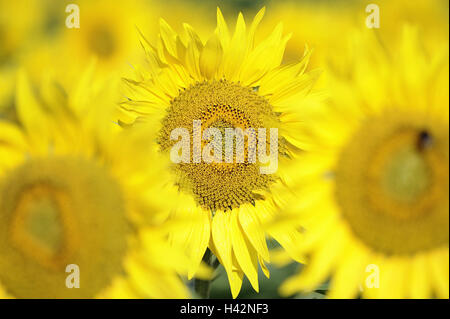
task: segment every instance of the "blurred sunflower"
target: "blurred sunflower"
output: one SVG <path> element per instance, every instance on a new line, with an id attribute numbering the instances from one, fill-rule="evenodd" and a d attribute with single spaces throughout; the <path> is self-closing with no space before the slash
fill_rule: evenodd
<path id="1" fill-rule="evenodd" d="M 307 50 L 300 62 L 281 66 L 285 45 L 291 35 L 283 35 L 281 24 L 277 26 L 270 36 L 262 42 L 255 43 L 254 39 L 257 28 L 264 14 L 264 8 L 257 14 L 248 29 L 241 13 L 238 17 L 234 33 L 230 34 L 222 13 L 217 9 L 217 31 L 204 43 L 190 25 L 184 24 L 184 34 L 176 34 L 166 22 L 162 20 L 159 40 L 155 47 L 142 40 L 147 54 L 148 67 L 135 67 L 139 71 L 135 79 L 126 80 L 127 100 L 121 106 L 121 122 L 123 126 L 140 123 L 153 128 L 153 134 L 149 139 L 157 149 L 163 153 L 169 163 L 169 151 L 175 143 L 171 138 L 171 131 L 176 128 L 187 128 L 192 139 L 194 119 L 202 121 L 201 132 L 207 128 L 216 128 L 222 131 L 228 128 L 277 128 L 280 133 L 279 144 L 279 168 L 275 174 L 260 174 L 260 163 L 251 163 L 247 155 L 243 163 L 193 163 L 192 156 L 190 163 L 171 164 L 171 178 L 166 181 L 167 187 L 157 192 L 156 196 L 174 216 L 189 220 L 196 217 L 202 218 L 186 223 L 185 228 L 171 234 L 171 240 L 177 246 L 182 246 L 192 259 L 189 268 L 189 279 L 195 273 L 208 246 L 224 267 L 227 273 L 233 298 L 240 292 L 244 273 L 254 288 L 258 292 L 258 263 L 266 276 L 270 275 L 264 263 L 270 261 L 263 226 L 274 218 L 283 204 L 283 196 L 287 190 L 286 182 L 291 170 L 295 170 L 291 160 L 301 148 L 307 147 L 296 133 L 301 125 L 303 104 L 316 102 L 315 94 L 309 94 L 319 72 L 304 73 L 310 56 Z M 268 233 L 289 251 L 299 235 L 294 228 L 286 227 L 280 231 Z M 267 151 L 272 143 L 267 138 L 265 146 Z"/>
<path id="2" fill-rule="evenodd" d="M 139 297 L 152 298 L 182 298 L 190 295 L 177 273 L 186 273 L 183 267 L 187 262 L 182 254 L 178 254 L 168 245 L 164 216 L 155 214 L 147 199 L 148 192 L 156 192 L 159 187 L 158 179 L 165 171 L 153 154 L 145 151 L 146 134 L 119 132 L 120 128 L 109 120 L 112 101 L 112 84 L 103 88 L 93 80 L 89 70 L 69 93 L 52 81 L 44 79 L 39 95 L 34 93 L 34 88 L 22 71 L 18 77 L 16 104 L 20 125 L 0 120 L 0 297 L 21 298 L 90 298 L 94 297 L 119 298 Z M 73 264 L 78 265 L 80 273 L 80 288 L 68 289 L 66 267 Z M 158 167 L 157 171 L 147 170 L 149 165 Z"/>
<path id="3" fill-rule="evenodd" d="M 426 50 L 439 49 L 441 39 L 448 39 L 449 35 L 449 30 L 448 26 L 449 20 L 449 1 L 445 0 L 417 0 L 413 2 L 405 0 L 390 1 L 388 0 L 382 0 L 376 3 L 380 6 L 380 28 L 378 30 L 382 36 L 387 38 L 392 42 L 402 33 L 402 27 L 405 23 L 414 25 L 420 33 L 427 37 L 428 41 L 423 44 L 431 47 Z M 360 22 L 365 21 L 366 16 L 362 16 Z"/>
<path id="4" fill-rule="evenodd" d="M 93 58 L 97 59 L 99 71 L 105 75 L 121 73 L 129 67 L 129 63 L 140 53 L 137 33 L 136 29 L 150 29 L 149 24 L 152 20 L 153 11 L 150 7 L 148 1 L 139 0 L 117 1 L 113 6 L 109 0 L 96 0 L 94 1 L 81 1 L 77 2 L 80 12 L 80 28 L 65 28 L 61 44 L 58 50 L 63 65 L 71 64 L 75 73 Z"/>
<path id="5" fill-rule="evenodd" d="M 42 25 L 44 20 L 42 11 L 39 7 L 39 1 L 12 1 L 0 0 L 0 66 L 8 60 L 13 59 L 17 51 L 25 45 L 26 45 L 33 34 L 34 30 Z"/>
<path id="6" fill-rule="evenodd" d="M 353 62 L 345 74 L 334 74 L 331 105 L 315 112 L 315 119 L 311 120 L 310 133 L 316 148 L 304 155 L 300 161 L 303 169 L 297 173 L 299 192 L 297 203 L 293 202 L 289 209 L 300 213 L 296 218 L 306 229 L 305 239 L 299 245 L 299 253 L 308 254 L 311 260 L 303 271 L 283 284 L 281 290 L 284 294 L 313 289 L 331 277 L 329 296 L 342 298 L 355 297 L 362 291 L 362 296 L 370 298 L 425 298 L 430 297 L 449 298 L 449 95 L 448 43 L 441 42 L 440 49 L 430 53 L 424 51 L 424 44 L 413 27 L 405 27 L 401 39 L 393 44 L 382 43 L 374 33 L 356 35 L 353 39 L 353 51 L 348 53 Z"/>
<path id="7" fill-rule="evenodd" d="M 345 54 L 347 42 L 342 40 L 344 35 L 355 29 L 363 30 L 367 28 L 366 20 L 369 15 L 366 11 L 366 7 L 370 2 L 364 0 L 342 1 L 274 1 L 269 3 L 270 14 L 262 25 L 261 37 L 270 32 L 271 25 L 276 21 L 283 21 L 287 31 L 295 32 L 286 47 L 285 62 L 291 62 L 303 49 L 305 42 L 315 51 L 311 58 L 310 66 L 321 67 L 327 63 L 330 67 L 345 69 L 350 62 Z M 439 45 L 440 40 L 448 38 L 448 0 L 419 0 L 415 1 L 401 0 L 392 1 L 388 0 L 380 0 L 376 2 L 380 10 L 380 29 L 373 29 L 383 38 L 392 42 L 400 36 L 403 23 L 412 23 L 417 26 L 420 32 L 434 41 L 427 41 L 427 45 Z M 330 86 L 326 72 L 320 82 L 326 87 Z"/>

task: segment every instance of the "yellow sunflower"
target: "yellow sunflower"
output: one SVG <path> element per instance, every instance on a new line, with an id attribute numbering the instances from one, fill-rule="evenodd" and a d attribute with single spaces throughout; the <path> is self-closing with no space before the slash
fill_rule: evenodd
<path id="1" fill-rule="evenodd" d="M 8 60 L 14 59 L 18 51 L 28 44 L 32 36 L 36 34 L 35 30 L 43 26 L 43 11 L 39 4 L 39 1 L 22 1 L 24 0 L 12 1 L 0 0 L 0 66 Z"/>
<path id="2" fill-rule="evenodd" d="M 382 35 L 389 38 L 393 41 L 402 31 L 402 27 L 404 23 L 413 24 L 421 33 L 426 34 L 428 40 L 425 44 L 430 46 L 430 50 L 438 49 L 440 39 L 444 39 L 449 37 L 449 30 L 448 26 L 449 20 L 449 2 L 445 0 L 417 0 L 413 2 L 405 0 L 392 1 L 386 0 L 382 0 L 377 3 L 380 9 L 380 29 L 378 29 Z M 367 13 L 359 19 L 361 21 L 365 20 Z"/>
<path id="3" fill-rule="evenodd" d="M 111 121 L 112 87 L 101 87 L 91 80 L 92 71 L 88 71 L 71 91 L 66 92 L 51 80 L 44 80 L 38 94 L 34 94 L 34 88 L 22 71 L 18 76 L 16 104 L 20 125 L 0 120 L 0 298 L 139 298 L 186 298 L 190 295 L 177 273 L 186 273 L 183 266 L 188 262 L 170 246 L 166 239 L 168 227 L 161 223 L 165 219 L 148 200 L 148 193 L 156 192 L 159 187 L 158 179 L 165 171 L 153 154 L 145 151 L 146 134 L 136 132 L 120 132 L 120 128 Z M 150 165 L 159 171 L 147 170 Z"/>
<path id="4" fill-rule="evenodd" d="M 310 65 L 322 67 L 325 63 L 335 68 L 345 68 L 348 62 L 346 56 L 342 54 L 347 48 L 347 41 L 342 41 L 342 37 L 354 29 L 363 30 L 367 28 L 366 21 L 369 14 L 366 9 L 370 2 L 364 0 L 346 1 L 336 1 L 332 3 L 328 1 L 291 1 L 274 1 L 269 4 L 270 14 L 261 27 L 263 32 L 261 36 L 270 31 L 272 24 L 276 21 L 282 20 L 285 25 L 287 31 L 295 31 L 292 38 L 286 46 L 285 61 L 290 62 L 303 48 L 306 41 L 314 50 L 314 54 L 311 58 Z M 424 34 L 434 41 L 427 41 L 429 45 L 439 44 L 439 39 L 448 38 L 448 8 L 449 2 L 445 0 L 418 0 L 414 1 L 402 0 L 379 0 L 375 2 L 379 8 L 380 18 L 380 28 L 375 31 L 391 41 L 398 38 L 404 23 L 412 23 Z M 321 77 L 321 81 L 326 87 L 326 75 Z"/>
<path id="5" fill-rule="evenodd" d="M 345 74 L 333 74 L 332 100 L 328 106 L 316 111 L 309 131 L 315 148 L 303 156 L 300 163 L 304 169 L 294 178 L 299 182 L 298 202 L 291 205 L 290 210 L 297 213 L 296 218 L 306 229 L 306 236 L 297 251 L 309 255 L 309 262 L 305 269 L 282 285 L 281 290 L 286 295 L 302 290 L 312 290 L 330 278 L 329 296 L 342 298 L 355 297 L 360 294 L 368 298 L 425 298 L 430 297 L 449 298 L 449 94 L 448 42 L 442 41 L 438 51 L 426 52 L 415 28 L 405 26 L 401 39 L 394 44 L 380 43 L 380 38 L 370 32 L 353 36 L 353 51 L 348 53 L 353 62 Z"/>
<path id="6" fill-rule="evenodd" d="M 258 43 L 254 42 L 255 33 L 264 13 L 264 8 L 257 14 L 249 27 L 245 24 L 243 15 L 239 14 L 234 33 L 230 33 L 221 11 L 217 9 L 217 28 L 205 43 L 189 24 L 184 24 L 184 33 L 176 34 L 166 22 L 161 20 L 160 40 L 153 46 L 142 40 L 146 49 L 148 66 L 135 68 L 139 71 L 135 79 L 127 79 L 125 93 L 128 99 L 121 106 L 123 127 L 138 122 L 153 128 L 154 134 L 148 137 L 153 146 L 165 156 L 165 161 L 170 164 L 170 178 L 166 182 L 167 187 L 156 193 L 155 197 L 164 202 L 167 210 L 174 216 L 190 221 L 186 223 L 185 228 L 171 234 L 171 239 L 175 246 L 182 246 L 191 258 L 188 277 L 194 275 L 208 247 L 224 267 L 227 273 L 233 297 L 239 295 L 244 273 L 258 292 L 258 263 L 266 276 L 270 276 L 264 262 L 270 262 L 264 225 L 273 219 L 283 205 L 283 196 L 288 188 L 287 183 L 292 160 L 301 149 L 307 147 L 295 132 L 302 127 L 302 108 L 304 104 L 316 102 L 316 94 L 309 94 L 319 72 L 304 73 L 310 55 L 308 50 L 299 62 L 282 65 L 283 52 L 290 35 L 283 35 L 281 23 L 268 38 Z M 189 150 L 188 162 L 173 163 L 169 156 L 178 142 L 170 138 L 177 128 L 186 129 L 190 140 L 196 134 L 203 136 L 210 127 L 220 134 L 227 130 L 242 129 L 267 129 L 266 138 L 261 133 L 261 144 L 258 148 L 268 150 L 275 145 L 279 146 L 274 159 L 279 162 L 278 171 L 263 175 L 260 169 L 264 166 L 260 161 L 252 162 L 250 155 L 251 150 L 256 152 L 248 138 L 240 142 L 236 138 L 236 144 L 245 145 L 245 152 L 242 161 L 238 161 L 236 154 L 231 152 L 231 161 L 217 161 L 209 162 L 194 158 Z M 289 251 L 298 234 L 294 228 L 287 227 L 281 231 L 268 233 Z M 210 154 L 210 145 L 203 142 L 196 149 L 202 153 Z M 269 128 L 279 130 L 278 139 L 269 133 Z M 222 157 L 221 145 L 218 152 L 214 146 L 215 159 Z M 201 122 L 197 130 L 192 128 L 195 121 Z"/>
<path id="7" fill-rule="evenodd" d="M 117 1 L 112 4 L 108 0 L 83 1 L 77 2 L 79 13 L 79 28 L 67 28 L 64 23 L 59 26 L 63 33 L 61 42 L 58 47 L 57 55 L 53 57 L 68 70 L 67 64 L 72 66 L 69 70 L 76 72 L 94 57 L 98 63 L 98 71 L 103 75 L 117 74 L 126 70 L 140 51 L 137 33 L 136 29 L 153 29 L 149 26 L 154 19 L 153 11 L 149 6 L 148 2 L 143 0 Z M 58 3 L 65 18 L 70 13 L 64 13 L 64 3 Z"/>

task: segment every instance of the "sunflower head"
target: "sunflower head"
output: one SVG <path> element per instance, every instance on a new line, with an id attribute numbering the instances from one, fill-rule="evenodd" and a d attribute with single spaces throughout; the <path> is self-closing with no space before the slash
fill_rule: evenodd
<path id="1" fill-rule="evenodd" d="M 0 233 L 0 295 L 19 298 L 168 297 L 184 297 L 189 294 L 177 274 L 185 272 L 183 254 L 177 255 L 165 240 L 164 216 L 147 201 L 146 193 L 158 184 L 155 172 L 147 170 L 149 164 L 158 169 L 158 177 L 166 170 L 156 164 L 143 147 L 143 134 L 136 131 L 123 133 L 111 119 L 110 111 L 115 96 L 107 85 L 96 91 L 98 87 L 89 70 L 78 85 L 67 93 L 52 81 L 43 83 L 40 89 L 36 90 L 22 71 L 18 79 L 16 100 L 20 126 L 4 121 L 0 122 Z"/>
<path id="2" fill-rule="evenodd" d="M 440 50 L 427 54 L 415 28 L 405 26 L 400 42 L 382 42 L 371 33 L 367 34 L 356 33 L 352 38 L 354 50 L 346 53 L 354 58 L 345 75 L 337 72 L 330 72 L 333 79 L 333 97 L 328 106 L 323 108 L 323 113 L 316 116 L 310 131 L 315 140 L 316 147 L 302 159 L 305 170 L 313 173 L 303 174 L 298 186 L 305 189 L 301 194 L 306 198 L 313 196 L 316 200 L 300 202 L 291 209 L 304 212 L 302 220 L 311 240 L 299 249 L 311 254 L 311 265 L 298 277 L 292 279 L 283 286 L 283 291 L 288 293 L 300 289 L 310 289 L 334 272 L 329 294 L 338 297 L 356 296 L 359 283 L 363 285 L 363 296 L 388 298 L 448 296 L 449 184 L 448 61 L 448 47 L 440 45 Z M 367 286 L 365 279 L 374 265 L 379 271 L 379 287 Z M 316 196 L 306 190 L 314 185 Z"/>
<path id="3" fill-rule="evenodd" d="M 150 66 L 149 72 L 138 74 L 139 80 L 126 80 L 132 91 L 127 94 L 129 101 L 122 104 L 123 121 L 131 123 L 138 118 L 158 122 L 157 142 L 162 152 L 169 153 L 178 142 L 172 135 L 177 128 L 188 129 L 190 144 L 186 160 L 173 166 L 181 189 L 187 191 L 195 197 L 198 205 L 207 210 L 215 211 L 236 208 L 244 204 L 255 204 L 256 200 L 265 198 L 259 193 L 268 191 L 276 176 L 260 174 L 261 163 L 255 163 L 254 157 L 259 152 L 269 151 L 272 139 L 282 157 L 287 157 L 298 148 L 288 142 L 286 137 L 270 137 L 269 131 L 261 132 L 257 129 L 286 130 L 282 125 L 282 113 L 277 108 L 276 102 L 306 92 L 311 85 L 311 77 L 303 73 L 307 58 L 300 63 L 282 68 L 280 65 L 285 45 L 290 36 L 282 36 L 282 25 L 278 26 L 269 38 L 256 45 L 254 38 L 257 27 L 264 13 L 264 9 L 257 14 L 248 31 L 241 13 L 238 18 L 234 34 L 230 35 L 221 11 L 217 12 L 218 24 L 215 33 L 204 43 L 189 25 L 184 24 L 185 34 L 176 34 L 165 21 L 161 19 L 161 34 L 155 48 L 142 39 Z M 247 135 L 234 137 L 232 146 L 243 147 L 242 159 L 237 153 L 226 149 L 225 140 L 227 131 L 238 129 Z M 196 157 L 194 141 L 197 132 L 202 139 L 199 148 L 200 157 L 212 147 L 217 160 L 209 164 Z M 208 129 L 214 129 L 222 136 L 221 140 L 214 139 L 211 146 L 202 138 Z M 298 83 L 289 83 L 291 88 L 284 88 L 274 81 L 296 79 Z M 168 106 L 164 109 L 153 110 L 150 106 L 163 102 Z M 197 122 L 199 131 L 195 132 Z"/>
<path id="4" fill-rule="evenodd" d="M 70 60 L 75 72 L 92 59 L 96 59 L 98 63 L 98 71 L 105 74 L 118 73 L 126 69 L 136 56 L 139 51 L 137 34 L 136 29 L 149 28 L 153 10 L 149 10 L 148 3 L 142 0 L 118 1 L 112 5 L 109 1 L 101 0 L 97 1 L 81 1 L 77 3 L 79 10 L 79 28 L 68 28 L 64 26 L 62 40 L 59 45 L 57 54 L 53 54 L 53 58 L 61 64 L 67 65 L 67 60 Z"/>
<path id="5" fill-rule="evenodd" d="M 139 68 L 135 78 L 125 80 L 125 94 L 128 100 L 121 104 L 121 122 L 124 126 L 143 123 L 155 130 L 149 139 L 170 165 L 171 177 L 166 184 L 179 188 L 179 193 L 167 195 L 166 209 L 172 212 L 173 216 L 183 216 L 187 219 L 201 217 L 198 221 L 186 224 L 186 228 L 172 234 L 172 241 L 182 246 L 192 256 L 191 275 L 195 272 L 208 246 L 227 270 L 233 296 L 238 296 L 244 272 L 258 291 L 258 263 L 268 276 L 264 261 L 269 261 L 263 225 L 276 214 L 289 164 L 285 165 L 301 149 L 307 146 L 297 133 L 302 127 L 302 106 L 313 101 L 309 94 L 318 72 L 305 72 L 310 53 L 308 49 L 299 62 L 283 65 L 282 60 L 285 46 L 291 35 L 283 35 L 283 28 L 280 23 L 267 38 L 259 42 L 254 39 L 265 9 L 258 12 L 249 26 L 245 23 L 243 15 L 239 14 L 233 33 L 229 28 L 220 10 L 217 9 L 217 28 L 206 40 L 202 39 L 190 25 L 183 24 L 184 33 L 176 33 L 164 20 L 160 20 L 160 33 L 158 41 L 153 46 L 143 36 L 141 42 L 146 51 L 147 65 Z M 295 236 L 270 233 L 274 237 L 289 246 L 289 239 Z"/>
<path id="6" fill-rule="evenodd" d="M 30 160 L 7 173 L 2 181 L 0 200 L 1 205 L 2 231 L 1 283 L 13 296 L 37 298 L 93 297 L 110 284 L 115 276 L 119 276 L 124 270 L 123 263 L 129 245 L 128 238 L 131 234 L 130 224 L 126 216 L 123 195 L 116 181 L 102 168 L 82 159 L 74 157 L 53 157 Z M 81 271 L 86 284 L 79 290 L 66 287 L 66 266 L 76 264 Z M 96 232 L 88 230 L 93 225 L 104 225 L 101 231 Z"/>

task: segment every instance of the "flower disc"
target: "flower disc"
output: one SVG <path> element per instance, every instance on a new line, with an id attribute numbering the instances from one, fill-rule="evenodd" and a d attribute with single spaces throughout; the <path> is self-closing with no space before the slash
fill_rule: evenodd
<path id="1" fill-rule="evenodd" d="M 448 129 L 436 122 L 431 125 L 424 124 L 422 119 L 405 114 L 388 113 L 365 122 L 343 150 L 338 163 L 336 177 L 336 196 L 344 217 L 356 235 L 369 246 L 375 250 L 387 254 L 411 254 L 432 249 L 448 244 L 449 236 L 448 226 L 449 218 L 448 211 L 449 207 L 448 196 L 449 187 L 448 166 L 448 145 L 449 141 Z M 437 228 L 445 231 L 436 232 Z"/>
<path id="2" fill-rule="evenodd" d="M 190 140 L 193 141 L 194 130 L 192 121 L 201 121 L 200 137 L 206 128 L 216 128 L 221 132 L 223 145 L 220 146 L 222 150 L 220 162 L 206 163 L 202 161 L 197 164 L 193 159 L 193 148 L 191 144 L 190 162 L 175 164 L 174 169 L 175 173 L 178 177 L 178 183 L 181 189 L 193 194 L 198 204 L 204 208 L 212 211 L 236 208 L 245 203 L 255 204 L 256 200 L 264 198 L 257 191 L 267 190 L 275 180 L 274 175 L 260 174 L 260 164 L 249 159 L 249 153 L 257 154 L 258 128 L 266 128 L 266 150 L 269 150 L 270 144 L 269 128 L 278 127 L 279 120 L 267 100 L 257 94 L 252 89 L 222 80 L 220 81 L 206 81 L 192 86 L 184 91 L 173 100 L 165 118 L 159 137 L 159 143 L 163 151 L 169 150 L 175 143 L 170 137 L 173 130 L 177 128 L 185 128 L 189 130 Z M 244 140 L 244 157 L 241 163 L 236 160 L 236 150 L 233 151 L 233 160 L 229 162 L 225 161 L 225 152 L 223 148 L 226 128 L 239 128 L 243 131 L 250 129 L 256 130 L 254 135 L 249 134 Z M 283 150 L 283 140 L 279 138 L 279 148 Z M 203 151 L 206 143 L 203 139 L 200 151 Z M 250 141 L 254 138 L 255 143 L 249 146 Z M 235 138 L 232 144 L 237 148 Z"/>
<path id="3" fill-rule="evenodd" d="M 109 286 L 114 277 L 122 272 L 122 265 L 127 247 L 127 238 L 130 233 L 130 228 L 125 213 L 125 207 L 120 187 L 104 168 L 88 160 L 72 157 L 52 157 L 29 160 L 6 175 L 0 184 L 0 281 L 8 293 L 17 298 L 90 298 Z M 66 272 L 66 267 L 73 264 L 79 267 L 80 288 L 70 288 L 65 284 L 72 272 Z"/>

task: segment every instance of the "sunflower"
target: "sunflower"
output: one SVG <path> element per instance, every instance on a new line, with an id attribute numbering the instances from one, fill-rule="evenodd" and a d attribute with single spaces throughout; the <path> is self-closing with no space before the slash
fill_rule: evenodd
<path id="1" fill-rule="evenodd" d="M 355 35 L 352 42 L 354 51 L 348 53 L 353 63 L 345 74 L 333 74 L 332 100 L 328 106 L 316 111 L 308 130 L 315 148 L 299 159 L 303 169 L 294 179 L 298 181 L 300 199 L 289 208 L 306 230 L 304 241 L 300 243 L 298 251 L 309 256 L 308 265 L 301 272 L 284 283 L 281 288 L 282 293 L 289 294 L 302 290 L 312 290 L 320 284 L 329 280 L 329 296 L 343 298 L 362 296 L 369 298 L 424 298 L 431 297 L 448 298 L 449 293 L 449 94 L 448 42 L 441 42 L 440 50 L 430 53 L 424 51 L 424 44 L 415 28 L 405 25 L 401 39 L 393 44 L 381 43 L 381 38 L 372 33 Z"/>
<path id="2" fill-rule="evenodd" d="M 391 1 L 382 0 L 378 3 L 380 10 L 380 29 L 378 29 L 383 36 L 389 38 L 392 42 L 402 31 L 403 23 L 412 24 L 422 33 L 426 34 L 428 41 L 424 44 L 431 47 L 426 50 L 431 50 L 438 49 L 440 39 L 444 39 L 449 37 L 449 30 L 448 26 L 449 20 L 449 2 L 445 0 L 418 0 L 413 3 L 407 0 Z M 365 20 L 367 14 L 361 18 L 361 21 Z"/>
<path id="3" fill-rule="evenodd" d="M 102 0 L 94 1 L 78 1 L 80 16 L 80 28 L 67 28 L 61 23 L 62 37 L 55 59 L 67 69 L 67 64 L 73 65 L 71 69 L 76 73 L 79 68 L 84 66 L 93 58 L 97 60 L 99 74 L 106 75 L 121 73 L 127 69 L 129 64 L 140 52 L 136 29 L 152 29 L 149 25 L 152 20 L 153 11 L 149 7 L 147 1 L 140 0 L 118 1 L 111 5 L 110 1 Z M 61 7 L 60 12 L 64 12 L 64 7 Z M 59 6 L 64 5 L 60 2 Z"/>
<path id="4" fill-rule="evenodd" d="M 113 85 L 107 87 L 92 80 L 91 68 L 71 91 L 65 92 L 52 80 L 44 80 L 38 94 L 34 94 L 34 87 L 22 71 L 18 77 L 16 103 L 19 125 L 4 121 L 0 121 L 0 298 L 138 298 L 185 298 L 190 294 L 177 273 L 185 273 L 186 258 L 168 245 L 166 232 L 169 226 L 163 222 L 165 217 L 152 212 L 159 211 L 147 200 L 148 192 L 156 192 L 159 177 L 165 171 L 158 160 L 143 148 L 146 135 L 136 132 L 120 132 L 120 128 L 109 120 Z M 146 169 L 149 165 L 159 168 L 159 173 Z"/>
<path id="5" fill-rule="evenodd" d="M 345 68 L 350 61 L 346 61 L 347 57 L 341 53 L 347 49 L 346 41 L 342 41 L 342 35 L 350 32 L 354 29 L 366 29 L 366 20 L 369 14 L 365 11 L 370 2 L 359 0 L 353 1 L 320 2 L 302 1 L 274 1 L 269 4 L 271 14 L 262 26 L 262 36 L 270 30 L 272 23 L 281 19 L 285 25 L 287 31 L 295 31 L 286 47 L 285 62 L 291 61 L 303 49 L 305 41 L 314 49 L 314 54 L 311 58 L 310 65 L 321 67 L 326 64 L 335 68 Z M 418 0 L 414 1 L 400 0 L 395 1 L 385 0 L 376 1 L 380 11 L 380 28 L 375 30 L 393 42 L 401 34 L 403 23 L 413 23 L 421 32 L 426 33 L 427 38 L 433 38 L 427 44 L 432 45 L 439 44 L 439 40 L 448 36 L 448 0 Z M 320 78 L 324 86 L 330 86 L 326 80 L 327 73 Z"/>
<path id="6" fill-rule="evenodd" d="M 310 52 L 306 50 L 305 56 L 297 63 L 282 65 L 283 52 L 290 35 L 283 35 L 281 24 L 277 26 L 269 37 L 260 43 L 254 41 L 255 33 L 265 11 L 264 7 L 255 17 L 248 29 L 241 13 L 238 17 L 234 33 L 231 35 L 220 9 L 217 10 L 217 28 L 205 43 L 190 25 L 184 24 L 184 33 L 178 34 L 162 19 L 159 41 L 153 47 L 143 37 L 142 42 L 147 54 L 147 67 L 136 67 L 138 73 L 135 78 L 125 80 L 125 93 L 128 99 L 121 105 L 120 123 L 124 126 L 136 124 L 153 127 L 153 135 L 148 137 L 156 150 L 165 156 L 165 161 L 170 163 L 170 178 L 166 182 L 167 186 L 154 196 L 165 202 L 166 210 L 174 217 L 188 220 L 184 228 L 171 234 L 172 243 L 177 247 L 181 246 L 191 257 L 188 279 L 194 275 L 208 247 L 226 270 L 233 298 L 239 293 L 245 273 L 253 287 L 258 292 L 258 264 L 268 278 L 269 272 L 265 265 L 270 260 L 265 235 L 270 235 L 289 251 L 298 234 L 295 228 L 286 227 L 280 231 L 265 233 L 264 226 L 276 216 L 283 204 L 283 196 L 288 190 L 288 179 L 294 158 L 301 149 L 308 147 L 295 133 L 303 125 L 301 112 L 303 104 L 318 102 L 316 94 L 309 93 L 319 72 L 305 72 Z M 222 134 L 228 130 L 258 128 L 267 129 L 266 137 L 261 136 L 259 149 L 269 150 L 273 145 L 279 145 L 275 160 L 279 161 L 278 171 L 263 175 L 260 170 L 264 165 L 260 162 L 252 162 L 250 137 L 244 140 L 235 139 L 236 144 L 244 145 L 245 151 L 240 162 L 233 151 L 226 162 L 214 161 L 209 163 L 191 155 L 187 156 L 187 162 L 173 163 L 169 156 L 179 143 L 170 138 L 177 128 L 186 129 L 190 138 L 197 134 L 203 137 L 208 127 Z M 196 150 L 208 154 L 211 144 L 201 143 Z M 269 128 L 277 129 L 279 133 L 278 139 L 269 132 Z M 215 159 L 221 157 L 223 149 L 220 144 Z M 196 120 L 200 125 L 196 130 L 192 127 Z"/>
<path id="7" fill-rule="evenodd" d="M 10 1 L 0 0 L 0 66 L 14 58 L 18 51 L 24 47 L 36 32 L 34 31 L 43 25 L 43 11 L 39 4 L 39 1 Z"/>

